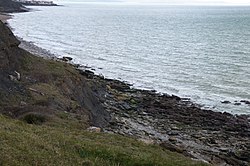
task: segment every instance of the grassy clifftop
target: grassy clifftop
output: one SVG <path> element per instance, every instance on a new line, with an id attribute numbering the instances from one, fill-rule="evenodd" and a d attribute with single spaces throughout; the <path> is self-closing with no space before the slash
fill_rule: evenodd
<path id="1" fill-rule="evenodd" d="M 204 164 L 195 162 L 182 156 L 182 155 L 164 150 L 160 147 L 155 145 L 147 145 L 141 142 L 128 138 L 112 134 L 98 133 L 92 133 L 70 127 L 65 128 L 62 126 L 55 126 L 53 127 L 44 125 L 40 126 L 27 124 L 21 121 L 11 119 L 0 115 L 0 139 L 1 143 L 0 152 L 0 165 L 99 165 L 103 166 L 108 165 L 122 165 L 126 166 L 131 165 L 160 165 L 164 166 L 189 165 L 204 165 Z"/>

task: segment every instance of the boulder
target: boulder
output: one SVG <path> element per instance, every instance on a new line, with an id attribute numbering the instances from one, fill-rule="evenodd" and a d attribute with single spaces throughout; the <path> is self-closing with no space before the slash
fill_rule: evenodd
<path id="1" fill-rule="evenodd" d="M 250 101 L 246 100 L 241 100 L 240 102 L 247 104 L 249 104 L 250 106 Z"/>
<path id="2" fill-rule="evenodd" d="M 151 139 L 145 139 L 142 138 L 138 139 L 138 140 L 148 145 L 156 144 L 155 143 L 155 141 Z"/>
<path id="3" fill-rule="evenodd" d="M 221 101 L 221 103 L 226 104 L 230 104 L 232 102 L 228 101 Z"/>
<path id="4" fill-rule="evenodd" d="M 99 133 L 101 132 L 101 128 L 93 126 L 92 126 L 86 129 L 88 130 L 86 131 Z"/>
<path id="5" fill-rule="evenodd" d="M 185 150 L 184 148 L 180 147 L 177 146 L 171 143 L 166 141 L 166 142 L 161 143 L 160 146 L 169 150 L 173 152 L 183 153 Z"/>
<path id="6" fill-rule="evenodd" d="M 72 59 L 74 58 L 65 56 L 61 58 L 61 60 L 66 62 L 74 60 Z"/>

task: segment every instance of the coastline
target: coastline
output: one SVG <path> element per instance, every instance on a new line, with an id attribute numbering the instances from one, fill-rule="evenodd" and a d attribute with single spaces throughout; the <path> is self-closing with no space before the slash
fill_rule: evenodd
<path id="1" fill-rule="evenodd" d="M 0 19 L 3 23 L 7 23 L 7 20 L 12 18 L 12 16 L 8 14 L 4 13 L 1 13 L 0 11 Z"/>
<path id="2" fill-rule="evenodd" d="M 21 38 L 17 37 L 18 39 L 21 43 L 19 47 L 25 50 L 26 50 L 31 53 L 37 56 L 39 56 L 45 58 L 52 59 L 56 59 L 56 56 L 54 54 L 47 50 L 40 47 L 39 47 L 33 43 L 31 42 L 26 41 Z"/>
<path id="3" fill-rule="evenodd" d="M 87 35 L 93 33 L 87 24 L 92 25 L 91 23 L 80 23 L 88 29 L 85 36 L 81 30 L 80 26 L 75 26 L 78 21 L 63 25 L 58 25 L 72 31 L 72 36 L 67 39 L 68 33 L 60 30 L 54 34 L 51 30 L 54 27 L 44 26 L 34 31 L 28 31 L 36 27 L 36 17 L 41 17 L 44 13 L 48 19 L 50 14 L 46 10 L 45 8 L 43 12 L 33 12 L 25 16 L 25 14 L 15 17 L 20 18 L 15 21 L 10 21 L 16 29 L 14 30 L 25 39 L 34 41 L 40 46 L 50 50 L 56 54 L 58 53 L 65 56 L 70 56 L 74 58 L 74 62 L 91 66 L 96 73 L 102 74 L 106 77 L 122 80 L 126 80 L 134 86 L 140 89 L 154 89 L 162 93 L 173 94 L 177 96 L 191 98 L 192 101 L 203 106 L 204 108 L 222 112 L 226 111 L 233 114 L 247 114 L 249 110 L 249 105 L 239 101 L 244 100 L 249 100 L 248 89 L 247 84 L 243 84 L 249 80 L 242 78 L 248 72 L 242 71 L 234 76 L 240 78 L 230 82 L 222 80 L 229 80 L 234 77 L 233 73 L 225 71 L 220 71 L 220 66 L 216 66 L 213 71 L 211 63 L 205 63 L 208 70 L 200 70 L 196 73 L 194 69 L 197 65 L 188 66 L 190 59 L 187 53 L 177 55 L 167 52 L 154 58 L 154 54 L 164 52 L 164 49 L 156 49 L 152 47 L 155 53 L 150 54 L 147 49 L 139 52 L 141 44 L 135 45 L 129 44 L 126 52 L 125 42 L 119 42 L 121 37 L 117 37 L 110 35 L 110 42 L 106 43 L 101 39 L 104 34 L 107 35 L 109 31 L 105 31 L 95 39 Z M 48 8 L 48 11 L 55 11 L 56 16 L 61 19 L 56 13 L 60 13 L 65 8 L 57 7 Z M 214 71 L 218 74 L 211 74 L 211 78 L 221 78 L 219 74 L 223 75 L 223 79 L 215 79 L 214 84 L 206 79 L 210 78 L 209 73 Z M 145 63 L 159 58 L 164 61 L 157 61 L 152 66 L 152 70 L 149 63 Z M 202 57 L 202 52 L 206 53 L 212 56 L 215 52 L 210 52 L 205 50 L 199 49 Z M 29 20 L 30 15 L 32 22 L 26 24 L 22 24 L 22 19 Z M 66 11 L 75 5 L 66 4 L 65 9 Z M 51 25 L 46 23 L 53 21 L 45 18 L 43 25 Z M 116 41 L 112 43 L 118 44 L 117 47 L 107 47 L 112 44 L 111 41 Z M 95 40 L 99 40 L 97 44 L 92 45 L 88 44 L 96 41 Z M 75 43 L 74 40 L 78 39 L 77 34 L 79 30 L 79 41 Z M 165 46 L 171 50 L 171 42 Z M 182 63 L 178 63 L 177 57 L 182 59 Z M 45 34 L 50 34 L 49 36 L 54 36 L 53 40 Z M 206 62 L 215 58 L 207 58 Z M 109 63 L 109 67 L 105 67 L 105 63 Z M 71 25 L 78 28 L 70 29 Z M 199 65 L 202 58 L 198 58 Z M 174 42 L 176 46 L 178 47 L 178 42 Z M 230 65 L 234 66 L 230 59 Z M 98 22 L 92 21 L 94 25 Z M 63 21 L 58 20 L 57 24 Z M 109 50 L 106 54 L 104 50 Z M 191 53 L 196 55 L 196 51 Z M 134 53 L 139 55 L 134 57 Z M 128 40 L 137 40 L 131 38 Z M 146 54 L 150 56 L 145 58 Z M 232 77 L 226 77 L 230 75 L 231 73 Z M 178 41 L 178 37 L 177 39 L 172 41 Z M 169 55 L 170 60 L 167 59 Z M 51 47 L 52 44 L 55 48 Z M 185 44 L 181 42 L 179 44 Z M 175 72 L 180 74 L 174 74 Z M 132 60 L 135 59 L 134 63 Z"/>
<path id="4" fill-rule="evenodd" d="M 176 152 L 181 153 L 192 158 L 215 164 L 245 165 L 249 159 L 245 159 L 244 155 L 249 154 L 250 147 L 249 140 L 250 135 L 249 126 L 250 120 L 249 116 L 244 115 L 236 116 L 226 113 L 215 112 L 208 110 L 204 110 L 189 101 L 184 100 L 176 96 L 164 95 L 158 94 L 154 92 L 145 90 L 133 89 L 127 84 L 123 82 L 111 79 L 106 79 L 96 75 L 90 71 L 71 64 L 82 76 L 87 78 L 87 81 L 93 84 L 97 84 L 102 88 L 96 88 L 96 92 L 101 104 L 107 112 L 107 114 L 99 115 L 108 121 L 108 125 L 98 125 L 106 132 L 117 133 L 122 135 L 134 137 L 147 143 L 156 143 L 167 149 Z M 23 48 L 35 54 L 49 59 L 53 59 L 45 50 L 35 46 L 32 43 L 21 41 L 24 45 Z M 53 60 L 68 64 L 59 59 Z M 98 121 L 92 124 L 97 125 Z M 233 147 L 241 147 L 236 149 Z M 241 152 L 239 156 L 239 151 Z"/>
<path id="5" fill-rule="evenodd" d="M 236 152 L 232 145 L 237 146 L 248 146 L 248 139 L 250 136 L 250 131 L 241 125 L 250 123 L 250 116 L 244 115 L 235 116 L 228 113 L 215 112 L 210 110 L 203 110 L 197 105 L 185 99 L 182 99 L 177 96 L 164 95 L 158 94 L 153 91 L 135 89 L 131 89 L 130 85 L 118 80 L 110 79 L 106 79 L 97 75 L 87 69 L 78 68 L 79 65 L 70 64 L 81 72 L 80 73 L 88 78 L 92 79 L 99 84 L 107 85 L 108 93 L 104 100 L 103 104 L 105 108 L 111 116 L 111 119 L 108 126 L 100 126 L 104 132 L 110 133 L 114 133 L 135 138 L 149 144 L 159 144 L 163 147 L 172 151 L 177 152 L 206 163 L 219 164 L 228 163 L 232 165 L 244 165 L 240 158 L 236 157 Z M 34 50 L 36 55 L 48 59 L 56 60 L 61 62 L 61 59 L 55 58 L 45 50 L 34 45 L 28 42 L 22 41 L 22 43 L 26 43 L 24 49 L 30 51 Z M 244 149 L 244 153 L 248 154 L 248 149 Z M 226 138 L 230 138 L 229 142 Z M 234 154 L 232 157 L 230 153 Z M 94 126 L 99 126 L 95 124 Z"/>
<path id="6" fill-rule="evenodd" d="M 47 50 L 37 46 L 31 42 L 23 40 L 23 39 L 17 36 L 17 39 L 21 42 L 19 46 L 19 47 L 24 49 L 35 55 L 44 57 L 45 58 L 56 58 L 56 56 Z M 4 22 L 3 23 L 8 25 L 8 20 L 13 18 L 13 16 L 7 13 L 1 13 L 0 11 L 0 21 Z"/>

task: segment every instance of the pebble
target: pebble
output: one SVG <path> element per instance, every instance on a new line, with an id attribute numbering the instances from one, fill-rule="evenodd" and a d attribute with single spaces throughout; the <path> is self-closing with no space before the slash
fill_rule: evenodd
<path id="1" fill-rule="evenodd" d="M 169 137 L 169 139 L 168 140 L 173 143 L 177 142 L 177 139 L 174 137 Z"/>

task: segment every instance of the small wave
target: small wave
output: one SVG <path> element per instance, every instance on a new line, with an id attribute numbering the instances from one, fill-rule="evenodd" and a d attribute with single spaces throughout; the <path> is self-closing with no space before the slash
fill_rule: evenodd
<path id="1" fill-rule="evenodd" d="M 39 46 L 54 53 L 62 55 L 69 55 L 73 57 L 75 62 L 83 64 L 88 64 L 107 77 L 114 78 L 118 78 L 133 83 L 136 87 L 150 89 L 155 89 L 160 92 L 166 93 L 170 93 L 182 96 L 189 96 L 196 102 L 219 111 L 240 112 L 245 113 L 247 109 L 243 106 L 227 106 L 220 103 L 221 99 L 248 98 L 250 95 L 249 82 L 250 46 L 250 40 L 248 40 L 250 23 L 247 17 L 241 17 L 242 13 L 238 10 L 222 10 L 212 7 L 208 10 L 205 8 L 197 8 L 187 9 L 175 7 L 171 8 L 158 7 L 146 8 L 142 6 L 135 6 L 132 8 L 119 8 L 93 4 L 90 6 L 84 3 L 78 5 L 84 5 L 76 8 L 70 4 L 62 8 L 47 8 L 38 12 L 32 12 L 25 14 L 15 14 L 14 21 L 10 19 L 10 25 L 15 28 L 14 32 L 25 40 L 31 41 L 35 43 Z M 234 24 L 235 17 L 240 17 L 239 23 Z M 250 16 L 250 10 L 243 13 Z M 219 20 L 221 24 L 217 24 Z"/>

